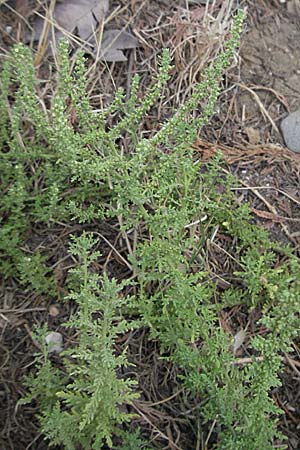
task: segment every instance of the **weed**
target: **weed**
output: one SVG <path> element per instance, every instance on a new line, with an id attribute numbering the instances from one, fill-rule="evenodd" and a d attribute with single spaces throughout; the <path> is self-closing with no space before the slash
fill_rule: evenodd
<path id="1" fill-rule="evenodd" d="M 283 439 L 271 417 L 280 412 L 269 396 L 270 389 L 279 385 L 278 373 L 281 369 L 281 351 L 288 351 L 290 339 L 299 331 L 299 262 L 290 254 L 286 264 L 277 265 L 278 249 L 269 241 L 267 233 L 252 224 L 248 205 L 239 205 L 232 191 L 235 181 L 220 174 L 220 156 L 202 171 L 200 162 L 195 160 L 191 147 L 200 128 L 211 117 L 219 92 L 219 81 L 238 44 L 243 18 L 242 12 L 235 17 L 231 34 L 223 53 L 218 56 L 185 104 L 148 139 L 142 138 L 139 125 L 142 119 L 162 94 L 170 68 L 170 55 L 167 50 L 162 54 L 159 73 L 143 99 L 139 101 L 139 77 L 134 77 L 130 98 L 126 102 L 124 93 L 119 90 L 110 106 L 96 115 L 91 108 L 86 89 L 84 57 L 80 53 L 72 72 L 66 42 L 60 43 L 59 66 L 56 93 L 48 110 L 37 93 L 37 82 L 29 50 L 18 44 L 2 69 L 0 102 L 3 107 L 9 105 L 10 115 L 1 110 L 0 133 L 3 148 L 1 166 L 1 211 L 3 216 L 1 235 L 2 269 L 7 276 L 13 275 L 39 292 L 50 288 L 51 274 L 43 281 L 47 268 L 36 270 L 26 263 L 20 247 L 33 223 L 48 224 L 60 220 L 91 224 L 98 220 L 115 219 L 128 242 L 128 259 L 133 269 L 133 280 L 121 282 L 93 273 L 90 266 L 100 255 L 93 250 L 96 242 L 92 234 L 84 234 L 72 240 L 71 253 L 78 258 L 78 266 L 70 273 L 67 299 L 77 305 L 77 313 L 64 325 L 79 332 L 78 343 L 62 355 L 63 369 L 57 369 L 50 361 L 44 341 L 46 328 L 39 339 L 44 351 L 36 359 L 36 374 L 28 378 L 28 401 L 37 400 L 42 431 L 51 444 L 62 444 L 67 449 L 75 449 L 78 444 L 87 449 L 113 445 L 114 434 L 123 435 L 120 426 L 133 418 L 123 407 L 136 399 L 136 387 L 132 380 L 122 377 L 120 369 L 128 364 L 126 353 L 117 354 L 114 346 L 117 336 L 133 328 L 147 326 L 151 337 L 158 340 L 163 356 L 182 369 L 180 378 L 185 390 L 205 399 L 197 420 L 203 423 L 214 423 L 216 434 L 214 448 L 244 450 L 272 449 L 275 438 Z M 247 344 L 252 363 L 238 364 L 231 348 L 232 336 L 220 326 L 220 312 L 235 305 L 241 305 L 249 315 L 255 307 L 260 314 L 257 335 Z M 220 291 L 207 256 L 217 230 L 235 245 L 235 265 L 227 291 Z M 124 449 L 143 444 L 138 435 L 123 433 Z M 128 237 L 133 232 L 140 236 L 133 251 Z M 130 297 L 125 294 L 125 288 L 134 284 L 136 294 Z M 130 141 L 130 152 L 123 151 L 124 134 Z M 113 113 L 116 124 L 107 128 L 107 120 Z M 197 115 L 191 114 L 201 104 L 202 112 Z M 36 253 L 33 260 L 39 263 L 41 256 Z M 262 326 L 266 331 L 264 335 L 258 334 Z"/>
<path id="2" fill-rule="evenodd" d="M 136 326 L 133 321 L 125 321 L 120 310 L 130 302 L 130 298 L 123 297 L 119 294 L 127 283 L 116 284 L 116 280 L 109 280 L 105 274 L 101 277 L 90 271 L 90 265 L 100 254 L 91 251 L 96 242 L 92 236 L 84 233 L 80 238 L 73 239 L 70 249 L 73 255 L 81 257 L 81 262 L 72 272 L 77 285 L 75 291 L 71 287 L 67 300 L 73 300 L 79 307 L 77 313 L 64 324 L 67 328 L 80 329 L 80 336 L 77 346 L 64 352 L 64 375 L 52 366 L 47 354 L 48 350 L 45 340 L 47 332 L 46 327 L 40 335 L 39 342 L 43 349 L 42 357 L 38 356 L 36 360 L 37 370 L 36 376 L 28 378 L 27 383 L 31 391 L 25 402 L 35 399 L 39 402 L 41 428 L 46 437 L 54 444 L 61 444 L 68 450 L 75 449 L 79 442 L 86 449 L 97 449 L 102 447 L 104 440 L 111 448 L 112 444 L 112 435 L 116 425 L 130 420 L 134 415 L 121 411 L 122 404 L 130 403 L 138 395 L 133 392 L 134 382 L 129 379 L 123 380 L 117 376 L 118 369 L 128 364 L 125 354 L 115 355 L 114 342 L 118 335 L 126 332 Z"/>

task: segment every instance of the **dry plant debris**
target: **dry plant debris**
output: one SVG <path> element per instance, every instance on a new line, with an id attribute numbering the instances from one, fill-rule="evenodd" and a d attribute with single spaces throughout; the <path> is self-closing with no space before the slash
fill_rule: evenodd
<path id="1" fill-rule="evenodd" d="M 126 30 L 119 30 L 113 29 L 107 30 L 103 30 L 103 26 L 109 9 L 109 0 L 65 0 L 62 2 L 51 2 L 44 18 L 39 12 L 39 16 L 35 21 L 33 25 L 33 32 L 32 37 L 27 33 L 27 43 L 30 39 L 41 42 L 41 40 L 52 41 L 56 43 L 59 38 L 66 37 L 74 44 L 75 41 L 85 47 L 85 51 L 94 52 L 100 59 L 111 62 L 126 61 L 127 59 L 122 50 L 131 49 L 138 47 L 138 40 Z M 74 34 L 76 31 L 79 39 Z M 49 30 L 52 26 L 52 31 Z"/>
<path id="2" fill-rule="evenodd" d="M 51 2 L 53 7 L 52 21 L 51 25 L 55 25 L 58 27 L 55 31 L 56 37 L 60 37 L 64 35 L 64 31 L 67 31 L 71 33 L 77 28 L 79 37 L 85 41 L 89 41 L 96 31 L 97 23 L 104 20 L 109 8 L 109 0 L 66 0 L 62 2 Z M 39 16 L 34 23 L 34 40 L 39 40 L 43 32 L 45 22 L 45 18 Z"/>

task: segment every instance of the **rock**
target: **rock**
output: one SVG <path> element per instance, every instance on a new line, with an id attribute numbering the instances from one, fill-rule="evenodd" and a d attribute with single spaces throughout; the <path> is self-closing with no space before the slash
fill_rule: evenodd
<path id="1" fill-rule="evenodd" d="M 286 117 L 281 123 L 281 129 L 285 143 L 289 149 L 295 152 L 300 152 L 300 110 L 297 110 Z"/>
<path id="2" fill-rule="evenodd" d="M 50 305 L 49 310 L 49 315 L 52 317 L 57 317 L 60 313 L 59 309 L 54 305 Z"/>
<path id="3" fill-rule="evenodd" d="M 246 338 L 246 334 L 245 330 L 241 329 L 243 330 L 241 330 L 235 334 L 234 338 L 234 342 L 232 346 L 232 350 L 235 355 L 237 351 L 241 346 L 242 346 Z"/>
<path id="4" fill-rule="evenodd" d="M 63 337 L 60 333 L 56 332 L 52 332 L 48 334 L 45 339 L 46 343 L 49 347 L 49 351 L 48 352 L 49 354 L 54 353 L 59 354 L 63 349 Z"/>

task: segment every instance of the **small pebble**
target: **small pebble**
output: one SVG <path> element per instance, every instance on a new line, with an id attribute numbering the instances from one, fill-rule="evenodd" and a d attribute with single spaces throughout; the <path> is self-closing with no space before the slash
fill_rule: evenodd
<path id="1" fill-rule="evenodd" d="M 234 337 L 234 342 L 232 348 L 233 353 L 235 354 L 237 351 L 243 344 L 246 338 L 246 334 L 245 330 L 241 329 Z"/>
<path id="2" fill-rule="evenodd" d="M 45 339 L 46 343 L 49 347 L 49 351 L 48 352 L 49 354 L 54 353 L 59 354 L 63 349 L 63 337 L 61 334 L 61 333 L 56 332 L 52 332 L 48 334 Z"/>
<path id="3" fill-rule="evenodd" d="M 50 305 L 49 310 L 49 315 L 52 317 L 57 317 L 60 313 L 59 309 L 54 305 Z"/>
<path id="4" fill-rule="evenodd" d="M 281 123 L 281 129 L 286 146 L 291 150 L 295 152 L 300 152 L 300 110 L 297 110 L 286 117 Z"/>

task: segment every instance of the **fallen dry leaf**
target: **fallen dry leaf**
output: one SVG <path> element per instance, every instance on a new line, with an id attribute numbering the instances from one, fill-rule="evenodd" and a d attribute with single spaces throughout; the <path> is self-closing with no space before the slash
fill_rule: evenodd
<path id="1" fill-rule="evenodd" d="M 56 3 L 53 14 L 53 18 L 58 26 L 55 29 L 56 41 L 64 35 L 63 30 L 69 33 L 77 32 L 81 39 L 96 47 L 95 32 L 98 23 L 104 20 L 109 8 L 109 0 L 64 0 L 64 3 Z M 127 59 L 122 50 L 136 48 L 138 45 L 138 40 L 132 35 L 126 31 L 111 29 L 103 32 L 100 50 L 99 58 L 109 62 L 115 62 L 126 61 Z M 36 41 L 40 39 L 43 33 L 44 19 L 39 17 L 34 24 L 34 35 L 33 39 Z M 30 40 L 28 35 L 27 42 Z"/>
<path id="2" fill-rule="evenodd" d="M 246 133 L 250 144 L 256 145 L 257 144 L 261 141 L 260 132 L 259 130 L 252 127 L 246 127 L 245 129 L 245 133 Z"/>
<path id="3" fill-rule="evenodd" d="M 88 42 L 92 37 L 93 39 L 94 32 L 97 26 L 97 23 L 103 20 L 109 9 L 109 0 L 64 0 L 64 3 L 56 3 L 53 15 L 54 18 L 59 27 L 69 32 L 74 32 L 77 27 L 79 37 Z M 34 40 L 39 40 L 43 32 L 44 20 L 40 17 L 35 21 L 34 28 Z M 55 31 L 56 37 L 60 37 L 62 33 L 57 30 Z"/>
<path id="4" fill-rule="evenodd" d="M 138 45 L 138 40 L 134 36 L 129 33 L 125 31 L 121 31 L 113 29 L 111 30 L 104 31 L 102 40 L 101 45 L 101 59 L 110 62 L 115 62 L 126 61 L 127 59 L 122 50 L 136 48 Z"/>

